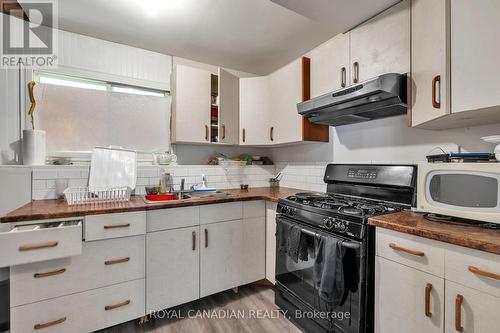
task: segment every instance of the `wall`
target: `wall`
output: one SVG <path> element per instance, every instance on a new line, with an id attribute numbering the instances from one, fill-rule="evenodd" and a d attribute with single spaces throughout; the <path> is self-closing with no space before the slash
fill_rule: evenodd
<path id="1" fill-rule="evenodd" d="M 493 151 L 494 145 L 481 141 L 481 137 L 500 134 L 500 124 L 495 124 L 465 128 L 461 128 L 437 131 L 408 128 L 406 124 L 406 117 L 400 116 L 333 128 L 330 129 L 330 142 L 325 144 L 306 144 L 272 149 L 272 157 L 277 164 L 277 171 L 283 170 L 285 175 L 281 186 L 301 187 L 305 189 L 314 188 L 317 182 L 311 184 L 302 182 L 303 177 L 309 177 L 310 165 L 325 165 L 329 162 L 344 163 L 417 163 L 426 161 L 426 155 L 433 153 L 440 153 L 439 147 L 447 152 L 472 152 Z"/>
<path id="2" fill-rule="evenodd" d="M 21 159 L 20 154 L 20 140 L 21 120 L 19 102 L 19 70 L 13 69 L 0 69 L 0 164 L 19 164 Z"/>

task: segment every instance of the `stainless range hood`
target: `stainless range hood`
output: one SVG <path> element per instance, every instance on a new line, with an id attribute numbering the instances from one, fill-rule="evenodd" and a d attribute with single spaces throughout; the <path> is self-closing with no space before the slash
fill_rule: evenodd
<path id="1" fill-rule="evenodd" d="M 298 113 L 306 117 L 313 123 L 335 126 L 339 126 L 399 115 L 407 113 L 407 78 L 405 74 L 389 73 L 349 87 L 308 100 L 297 105 Z"/>

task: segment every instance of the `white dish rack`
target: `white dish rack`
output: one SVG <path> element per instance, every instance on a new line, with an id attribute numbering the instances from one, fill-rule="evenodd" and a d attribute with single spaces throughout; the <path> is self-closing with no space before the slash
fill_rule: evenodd
<path id="1" fill-rule="evenodd" d="M 94 190 L 90 191 L 88 187 L 69 187 L 64 191 L 64 195 L 68 205 L 89 204 L 96 204 L 116 202 L 122 202 L 129 201 L 131 195 L 132 189 L 129 187 L 111 188 L 113 189 Z"/>

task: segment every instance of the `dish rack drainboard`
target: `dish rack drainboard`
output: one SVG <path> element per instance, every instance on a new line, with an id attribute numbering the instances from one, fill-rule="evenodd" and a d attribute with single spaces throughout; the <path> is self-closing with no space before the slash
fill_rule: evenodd
<path id="1" fill-rule="evenodd" d="M 89 191 L 89 187 L 69 187 L 64 191 L 64 195 L 68 205 L 89 204 L 97 204 L 115 202 L 122 202 L 129 201 L 131 195 L 132 189 L 129 187 L 114 188 L 110 189 L 97 190 Z"/>

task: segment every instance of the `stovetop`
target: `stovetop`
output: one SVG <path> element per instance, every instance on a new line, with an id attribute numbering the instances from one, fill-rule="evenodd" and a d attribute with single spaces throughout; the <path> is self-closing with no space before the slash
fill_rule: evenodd
<path id="1" fill-rule="evenodd" d="M 391 213 L 402 210 L 404 206 L 363 198 L 359 198 L 342 195 L 323 193 L 305 192 L 289 196 L 286 200 L 294 202 L 304 206 L 308 206 L 318 208 L 325 211 L 332 211 L 345 216 L 353 216 L 368 217 L 387 213 Z"/>
<path id="2" fill-rule="evenodd" d="M 369 199 L 336 194 L 332 193 L 323 193 L 306 192 L 302 193 L 298 193 L 287 198 L 279 200 L 277 213 L 302 223 L 308 224 L 328 231 L 338 233 L 350 237 L 360 239 L 364 237 L 368 218 L 372 216 L 391 213 L 403 210 L 408 207 L 403 205 Z"/>

